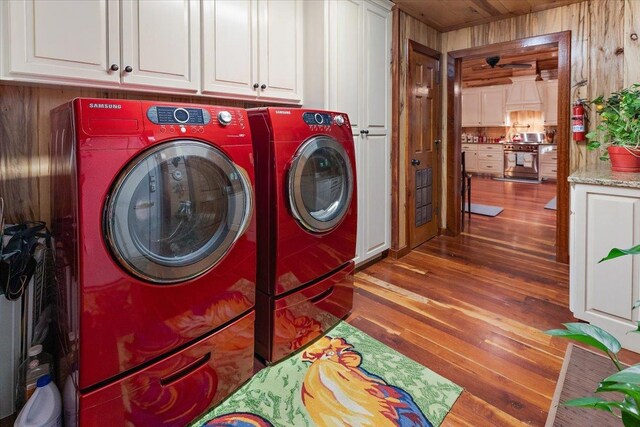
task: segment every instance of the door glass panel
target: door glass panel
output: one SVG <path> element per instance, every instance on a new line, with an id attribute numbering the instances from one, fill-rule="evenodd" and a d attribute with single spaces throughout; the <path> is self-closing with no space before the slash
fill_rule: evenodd
<path id="1" fill-rule="evenodd" d="M 316 137 L 306 142 L 299 151 L 293 163 L 290 175 L 290 199 L 293 213 L 305 228 L 318 232 L 330 230 L 335 227 L 346 213 L 351 199 L 353 187 L 353 176 L 349 159 L 345 150 L 337 141 L 327 137 Z"/>
<path id="2" fill-rule="evenodd" d="M 222 152 L 211 146 L 200 142 L 178 141 L 165 144 L 141 155 L 123 172 L 116 183 L 106 213 L 107 240 L 114 254 L 122 266 L 135 275 L 149 281 L 163 283 L 185 280 L 196 276 L 208 270 L 220 260 L 243 231 L 249 219 L 251 206 L 249 185 L 242 171 L 233 164 Z"/>

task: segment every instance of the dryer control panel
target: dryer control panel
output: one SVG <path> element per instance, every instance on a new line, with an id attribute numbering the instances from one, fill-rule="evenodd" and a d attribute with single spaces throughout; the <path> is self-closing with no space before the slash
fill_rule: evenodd
<path id="1" fill-rule="evenodd" d="M 211 121 L 211 116 L 208 111 L 198 108 L 159 106 L 152 106 L 147 111 L 147 116 L 150 121 L 155 124 L 179 124 L 206 125 Z"/>
<path id="2" fill-rule="evenodd" d="M 334 125 L 340 126 L 344 125 L 346 121 L 344 116 L 339 114 L 330 114 L 326 112 L 318 112 L 308 111 L 303 114 L 303 121 L 307 124 L 313 127 L 318 126 L 329 126 Z"/>

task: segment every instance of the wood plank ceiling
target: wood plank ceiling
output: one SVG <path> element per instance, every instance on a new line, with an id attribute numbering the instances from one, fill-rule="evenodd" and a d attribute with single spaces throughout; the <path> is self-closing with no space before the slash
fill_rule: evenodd
<path id="1" fill-rule="evenodd" d="M 586 0 L 392 0 L 402 10 L 441 32 L 445 32 L 507 18 L 581 2 Z"/>
<path id="2" fill-rule="evenodd" d="M 462 65 L 462 79 L 463 87 L 474 87 L 505 84 L 512 84 L 510 77 L 516 76 L 533 75 L 540 75 L 545 79 L 557 79 L 558 55 L 558 51 L 556 47 L 535 48 L 523 49 L 516 53 L 504 53 L 496 52 L 495 55 L 500 55 L 500 60 L 495 68 L 491 68 L 486 62 L 485 58 L 463 60 Z M 517 64 L 530 64 L 531 68 L 526 69 L 510 68 L 503 68 L 498 65 L 507 64 Z"/>

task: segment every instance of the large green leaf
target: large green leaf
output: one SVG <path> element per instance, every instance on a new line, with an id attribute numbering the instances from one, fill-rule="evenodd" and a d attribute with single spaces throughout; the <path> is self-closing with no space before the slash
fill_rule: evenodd
<path id="1" fill-rule="evenodd" d="M 610 334 L 597 326 L 584 323 L 579 323 L 568 323 L 562 324 L 567 328 L 566 330 L 558 329 L 546 331 L 545 333 L 554 336 L 559 336 L 576 340 L 594 347 L 606 353 L 611 353 L 616 354 L 620 351 L 621 346 L 618 340 Z"/>
<path id="2" fill-rule="evenodd" d="M 640 364 L 631 366 L 621 371 L 617 372 L 606 378 L 601 382 L 605 383 L 609 382 L 624 383 L 640 386 Z"/>
<path id="3" fill-rule="evenodd" d="M 599 262 L 601 262 L 619 257 L 627 255 L 635 255 L 640 254 L 640 245 L 638 245 L 628 249 L 623 249 L 615 248 L 611 249 L 608 255 L 600 260 Z"/>
<path id="4" fill-rule="evenodd" d="M 640 414 L 636 405 L 636 402 L 640 401 L 640 385 L 635 384 L 602 381 L 596 390 L 596 392 L 619 392 L 624 394 L 630 397 L 633 401 L 629 403 L 634 405 L 631 409 L 635 414 L 640 415 Z"/>
<path id="5" fill-rule="evenodd" d="M 632 415 L 625 411 L 623 411 L 621 415 L 622 415 L 622 419 L 624 427 L 640 427 L 640 420 Z"/>
<path id="6" fill-rule="evenodd" d="M 595 397 L 584 397 L 570 400 L 563 403 L 563 405 L 573 407 L 581 407 L 597 409 L 613 413 L 612 408 L 616 408 L 621 409 L 622 404 L 619 402 L 611 402 Z"/>

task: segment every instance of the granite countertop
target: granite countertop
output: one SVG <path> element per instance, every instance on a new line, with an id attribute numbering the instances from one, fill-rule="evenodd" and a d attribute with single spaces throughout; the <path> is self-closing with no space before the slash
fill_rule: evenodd
<path id="1" fill-rule="evenodd" d="M 568 181 L 572 183 L 598 185 L 616 187 L 640 188 L 640 173 L 613 172 L 608 161 L 599 161 L 594 165 L 589 165 L 575 171 L 568 177 Z"/>

